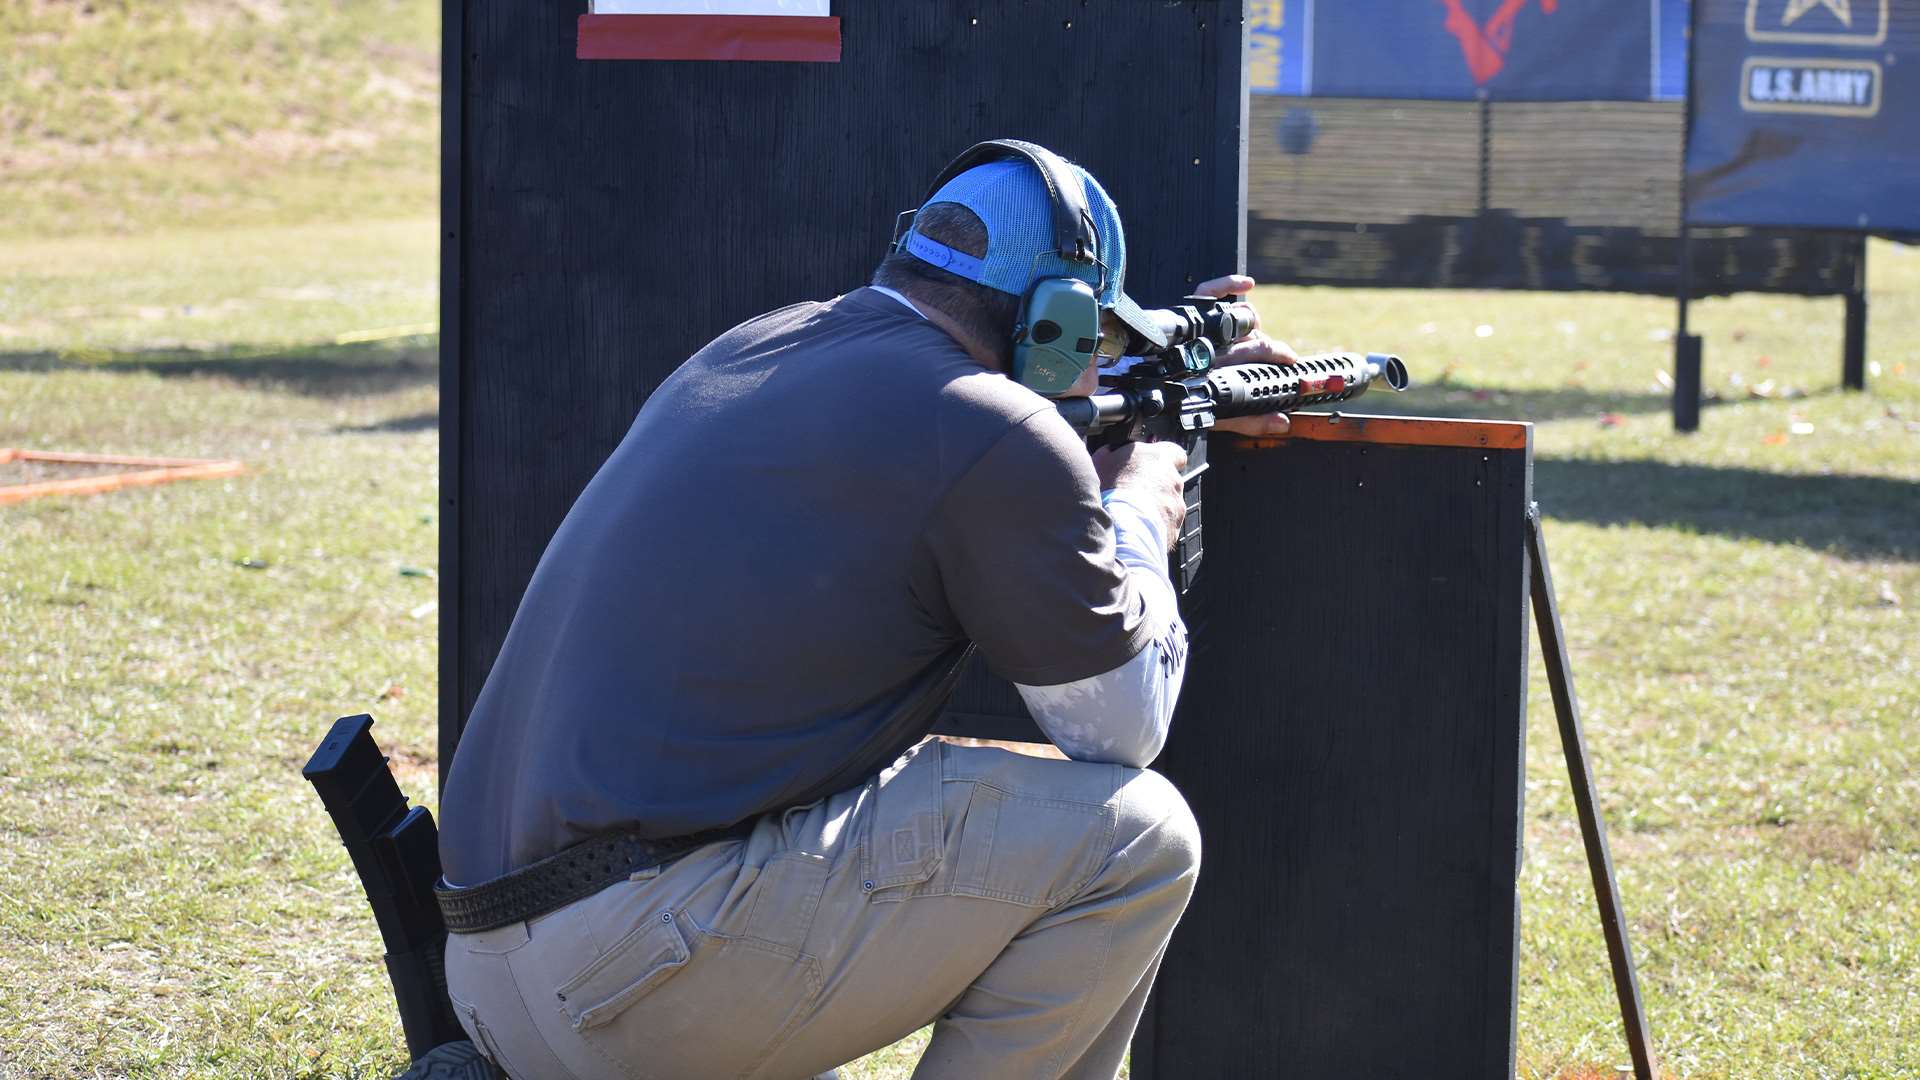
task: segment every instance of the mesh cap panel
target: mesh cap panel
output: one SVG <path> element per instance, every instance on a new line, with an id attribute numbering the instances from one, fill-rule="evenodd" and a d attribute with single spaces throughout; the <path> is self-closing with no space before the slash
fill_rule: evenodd
<path id="1" fill-rule="evenodd" d="M 1098 243 L 1097 255 L 1106 268 L 1103 288 L 1100 267 L 1073 262 L 1058 255 L 1053 230 L 1050 200 L 1038 170 L 1023 160 L 993 161 L 961 173 L 939 189 L 928 203 L 951 202 L 970 208 L 984 222 L 990 239 L 978 283 L 1018 296 L 1038 277 L 1076 277 L 1100 288 L 1101 307 L 1113 307 L 1122 294 L 1125 262 L 1125 240 L 1116 206 L 1095 179 L 1077 165 L 1070 166 L 1082 180 Z"/>

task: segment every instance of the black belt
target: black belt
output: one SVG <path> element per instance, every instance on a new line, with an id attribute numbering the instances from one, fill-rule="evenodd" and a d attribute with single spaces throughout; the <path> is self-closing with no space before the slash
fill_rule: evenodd
<path id="1" fill-rule="evenodd" d="M 448 931 L 458 933 L 476 933 L 536 918 L 594 893 L 637 872 L 668 863 L 702 846 L 747 835 L 757 819 L 751 818 L 730 827 L 665 839 L 646 839 L 627 831 L 600 834 L 494 880 L 467 887 L 451 887 L 442 878 L 435 886 L 435 894 Z"/>

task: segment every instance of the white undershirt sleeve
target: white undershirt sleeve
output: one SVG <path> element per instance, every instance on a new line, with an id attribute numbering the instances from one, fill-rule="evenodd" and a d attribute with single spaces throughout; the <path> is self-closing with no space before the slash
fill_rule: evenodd
<path id="1" fill-rule="evenodd" d="M 1071 682 L 1048 686 L 1015 685 L 1042 732 L 1069 758 L 1143 768 L 1161 753 L 1187 662 L 1187 632 L 1178 610 L 1177 597 L 1167 573 L 1165 532 L 1158 516 L 1133 502 L 1122 491 L 1107 491 L 1101 497 L 1113 520 L 1118 559 L 1144 599 L 1148 621 L 1154 628 L 1152 639 L 1130 660 L 1112 671 Z"/>

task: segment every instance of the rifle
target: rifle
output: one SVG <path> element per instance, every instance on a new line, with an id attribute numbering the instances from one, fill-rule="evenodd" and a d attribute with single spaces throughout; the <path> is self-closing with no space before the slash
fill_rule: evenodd
<path id="1" fill-rule="evenodd" d="M 1166 335 L 1168 345 L 1152 348 L 1135 335 L 1129 344 L 1142 355 L 1121 372 L 1101 375 L 1099 393 L 1056 400 L 1059 413 L 1094 446 L 1116 446 L 1132 441 L 1178 441 L 1189 456 L 1183 484 L 1188 511 L 1171 560 L 1170 574 L 1180 594 L 1188 592 L 1201 564 L 1201 475 L 1207 470 L 1205 436 L 1217 419 L 1292 411 L 1304 406 L 1332 404 L 1358 397 L 1380 378 L 1397 393 L 1410 384 L 1404 363 L 1394 355 L 1337 353 L 1309 356 L 1292 365 L 1246 364 L 1213 368 L 1213 358 L 1254 329 L 1252 308 L 1235 298 L 1190 297 L 1177 307 L 1146 312 Z"/>

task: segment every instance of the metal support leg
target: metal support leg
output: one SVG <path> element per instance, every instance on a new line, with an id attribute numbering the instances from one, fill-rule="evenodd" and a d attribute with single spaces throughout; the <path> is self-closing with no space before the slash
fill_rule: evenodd
<path id="1" fill-rule="evenodd" d="M 1657 1075 L 1603 824 L 1596 809 L 1594 790 L 1565 645 L 1543 541 L 1539 508 L 1536 503 L 1528 512 L 1528 546 L 1532 605 L 1583 839 L 1636 1080 L 1655 1080 Z"/>
<path id="2" fill-rule="evenodd" d="M 1675 431 L 1685 433 L 1695 432 L 1699 428 L 1702 397 L 1702 337 L 1682 331 L 1676 335 L 1674 341 L 1675 363 L 1673 398 L 1673 414 Z"/>
<path id="3" fill-rule="evenodd" d="M 1702 340 L 1699 335 L 1690 333 L 1688 325 L 1692 261 L 1690 230 L 1683 221 L 1681 228 L 1676 292 L 1677 306 L 1677 327 L 1674 339 L 1675 364 L 1672 408 L 1675 431 L 1690 434 L 1698 429 L 1702 394 Z"/>
<path id="4" fill-rule="evenodd" d="M 1863 281 L 1845 295 L 1845 313 L 1842 388 L 1848 390 L 1863 391 L 1866 387 L 1866 340 L 1868 303 Z M 1864 256 L 1861 265 L 1861 275 L 1864 279 Z"/>

